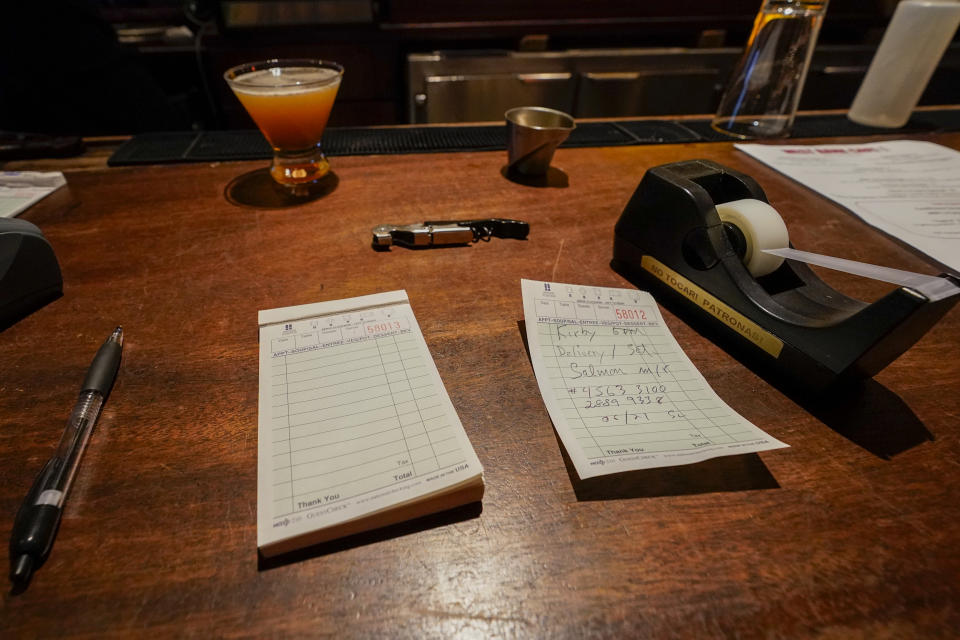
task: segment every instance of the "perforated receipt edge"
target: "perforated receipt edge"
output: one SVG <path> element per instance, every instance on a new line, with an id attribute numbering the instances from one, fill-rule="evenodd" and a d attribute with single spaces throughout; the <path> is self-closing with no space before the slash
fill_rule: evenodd
<path id="1" fill-rule="evenodd" d="M 783 348 L 783 342 L 778 338 L 727 305 L 695 284 L 669 268 L 651 256 L 645 254 L 641 260 L 641 266 L 647 271 L 705 311 L 773 357 L 778 358 Z"/>

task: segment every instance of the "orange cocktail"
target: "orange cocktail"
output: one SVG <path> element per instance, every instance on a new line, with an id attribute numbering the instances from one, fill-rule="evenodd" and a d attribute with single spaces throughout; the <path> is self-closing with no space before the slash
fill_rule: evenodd
<path id="1" fill-rule="evenodd" d="M 270 171 L 275 181 L 286 186 L 295 187 L 317 181 L 329 171 L 329 164 L 322 152 L 320 142 L 339 88 L 343 70 L 339 64 L 317 60 L 294 59 L 290 60 L 276 60 L 240 65 L 229 70 L 223 75 L 233 91 L 274 149 L 274 160 Z"/>

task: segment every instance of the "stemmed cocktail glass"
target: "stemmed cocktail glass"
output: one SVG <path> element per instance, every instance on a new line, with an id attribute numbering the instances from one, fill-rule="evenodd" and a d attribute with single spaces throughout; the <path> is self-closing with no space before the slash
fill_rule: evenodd
<path id="1" fill-rule="evenodd" d="M 297 195 L 301 195 L 329 172 L 330 166 L 321 149 L 321 139 L 339 88 L 344 70 L 342 66 L 334 62 L 310 59 L 275 59 L 235 66 L 224 73 L 224 77 L 232 90 L 273 148 L 274 156 L 270 171 L 273 180 Z"/>

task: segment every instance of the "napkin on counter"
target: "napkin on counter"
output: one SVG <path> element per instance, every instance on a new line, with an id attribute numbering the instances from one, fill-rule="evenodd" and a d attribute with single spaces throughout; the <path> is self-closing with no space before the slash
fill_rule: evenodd
<path id="1" fill-rule="evenodd" d="M 62 172 L 26 172 L 0 172 L 0 217 L 14 217 L 35 203 L 67 183 Z"/>

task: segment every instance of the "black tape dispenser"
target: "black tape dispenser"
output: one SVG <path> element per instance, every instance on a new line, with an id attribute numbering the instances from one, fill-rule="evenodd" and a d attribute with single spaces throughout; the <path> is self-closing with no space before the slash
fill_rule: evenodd
<path id="1" fill-rule="evenodd" d="M 58 262 L 52 249 L 38 227 L 24 220 L 0 218 L 0 332 L 19 320 L 62 295 L 62 278 Z"/>
<path id="2" fill-rule="evenodd" d="M 754 179 L 708 160 L 690 160 L 648 169 L 616 225 L 612 268 L 638 286 L 651 291 L 663 304 L 763 370 L 776 374 L 807 389 L 822 389 L 840 382 L 873 376 L 909 348 L 957 302 L 958 281 L 950 276 L 927 277 L 939 291 L 902 286 L 871 305 L 846 296 L 821 281 L 806 264 L 764 253 L 762 249 L 788 246 L 786 227 Z"/>

